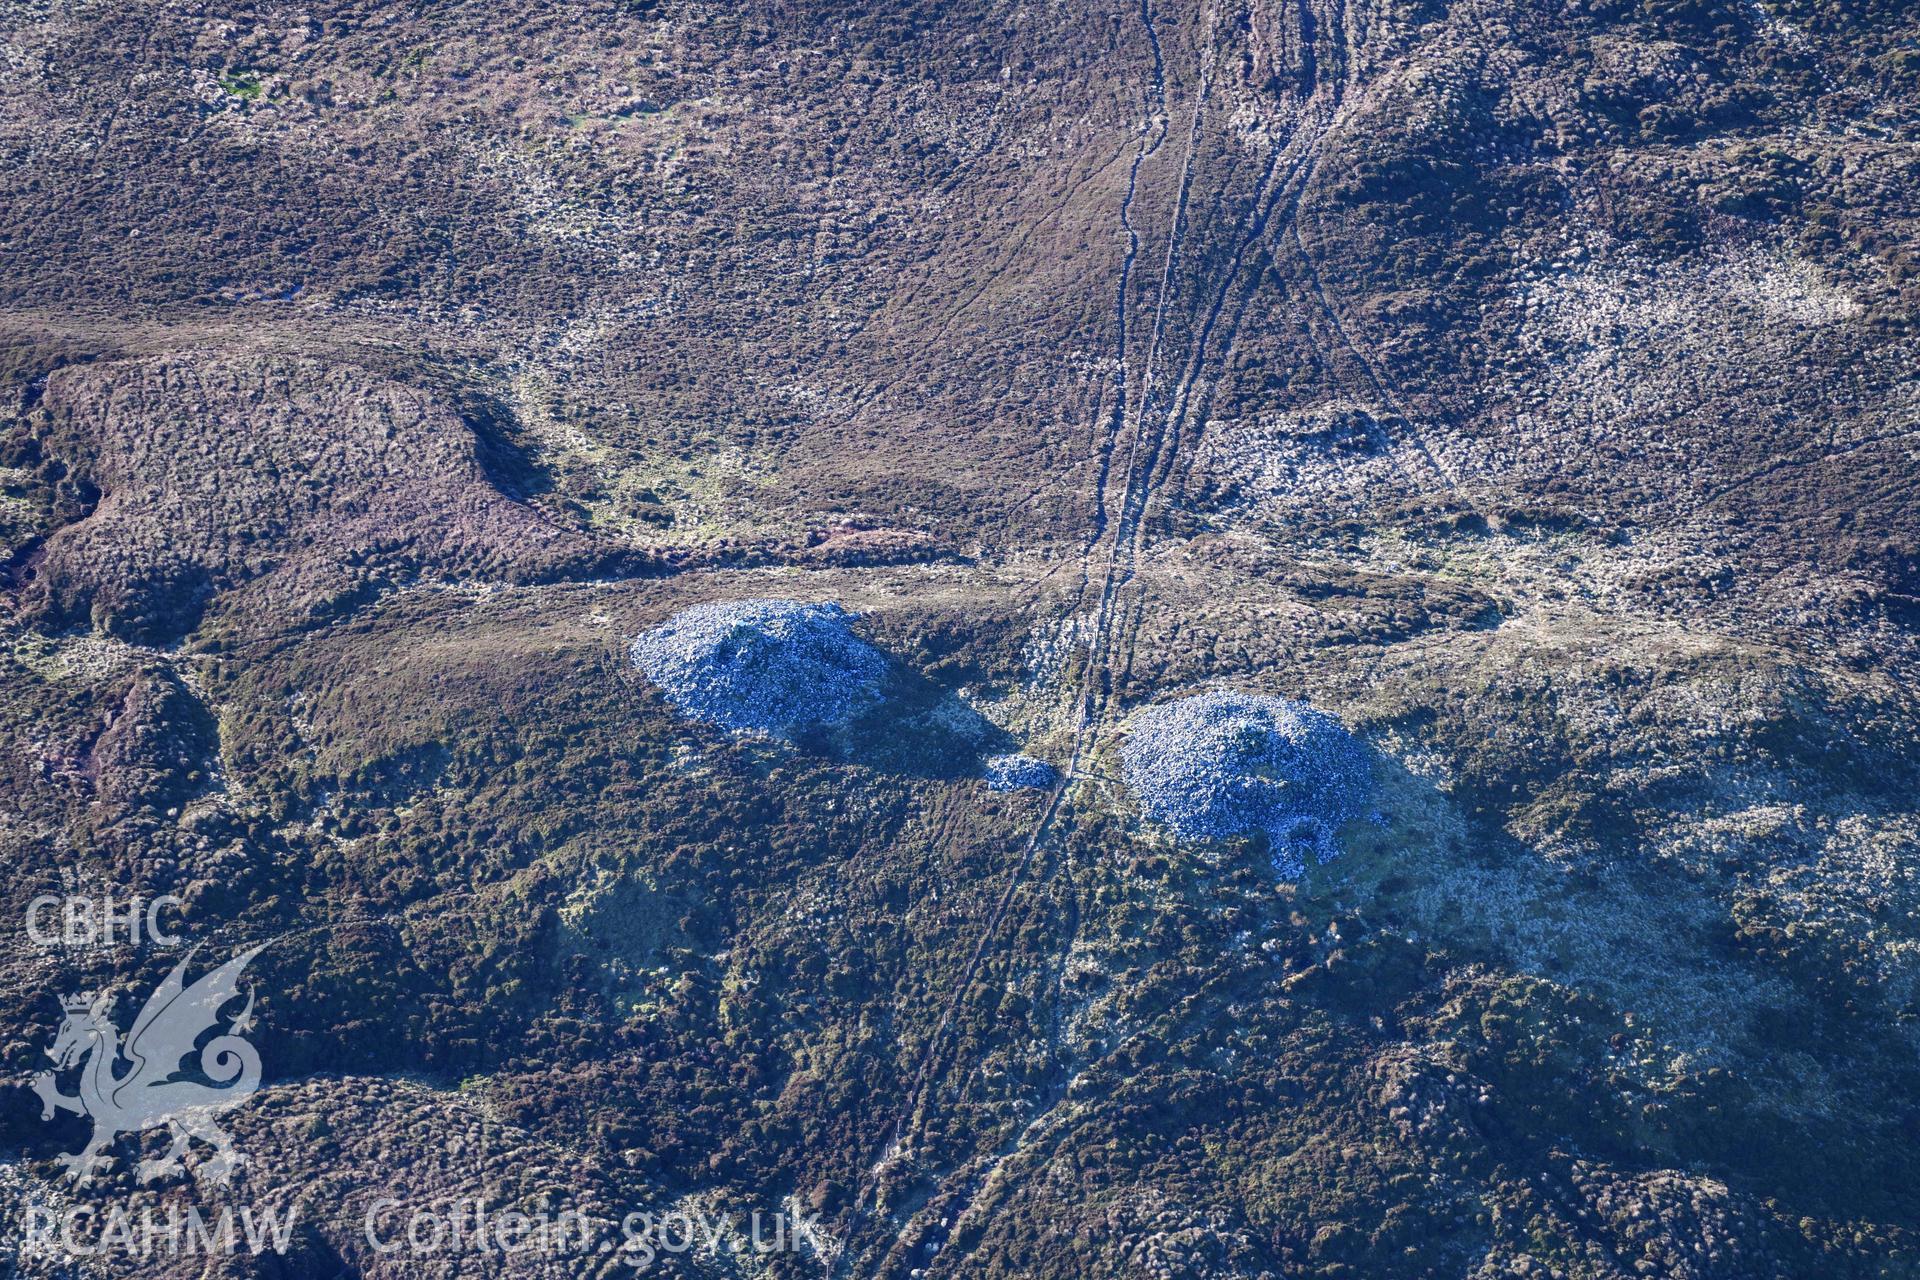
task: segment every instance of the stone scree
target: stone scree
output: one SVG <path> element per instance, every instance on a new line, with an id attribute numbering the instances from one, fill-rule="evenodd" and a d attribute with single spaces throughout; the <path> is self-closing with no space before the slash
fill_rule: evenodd
<path id="1" fill-rule="evenodd" d="M 1276 871 L 1289 880 L 1303 873 L 1308 850 L 1323 863 L 1339 853 L 1333 835 L 1341 825 L 1368 812 L 1372 786 L 1368 753 L 1335 718 L 1299 702 L 1268 696 L 1217 691 L 1147 708 L 1137 715 L 1122 752 L 1123 774 L 1147 816 L 1183 839 L 1205 840 L 1265 835 L 1271 844 Z"/>
<path id="2" fill-rule="evenodd" d="M 879 705 L 891 663 L 883 652 L 851 632 L 852 615 L 836 604 L 772 599 L 750 599 L 693 605 L 640 635 L 631 646 L 631 659 L 683 714 L 737 732 L 790 739 L 807 729 L 840 728 Z"/>
<path id="3" fill-rule="evenodd" d="M 1003 754 L 988 758 L 984 763 L 984 776 L 990 789 L 997 791 L 1006 791 L 1020 789 L 1044 789 L 1052 786 L 1057 776 L 1057 770 L 1049 763 L 1024 754 Z"/>

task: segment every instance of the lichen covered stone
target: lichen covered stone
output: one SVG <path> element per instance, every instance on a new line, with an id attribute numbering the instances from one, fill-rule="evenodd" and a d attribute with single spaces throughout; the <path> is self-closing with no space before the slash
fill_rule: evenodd
<path id="1" fill-rule="evenodd" d="M 984 762 L 983 773 L 989 788 L 998 791 L 1007 791 L 1019 789 L 1044 789 L 1052 786 L 1057 777 L 1057 772 L 1052 764 L 1024 754 L 1004 754 L 991 757 Z"/>
<path id="2" fill-rule="evenodd" d="M 1122 752 L 1123 774 L 1147 817 L 1184 839 L 1203 840 L 1266 836 L 1279 874 L 1292 879 L 1302 873 L 1308 851 L 1323 863 L 1338 853 L 1333 836 L 1341 825 L 1368 812 L 1372 786 L 1368 754 L 1338 720 L 1303 703 L 1271 696 L 1216 691 L 1148 708 L 1137 715 Z"/>
<path id="3" fill-rule="evenodd" d="M 809 730 L 839 728 L 880 704 L 890 664 L 885 654 L 850 631 L 851 614 L 836 604 L 773 599 L 751 599 L 694 605 L 637 637 L 631 648 L 632 660 L 684 715 L 735 731 L 790 739 Z"/>

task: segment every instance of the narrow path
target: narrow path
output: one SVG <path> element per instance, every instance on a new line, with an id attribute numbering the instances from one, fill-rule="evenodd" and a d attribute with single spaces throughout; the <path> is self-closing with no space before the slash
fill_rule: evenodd
<path id="1" fill-rule="evenodd" d="M 1097 545 L 1107 526 L 1106 493 L 1112 458 L 1125 425 L 1129 400 L 1128 327 L 1127 308 L 1133 270 L 1140 250 L 1140 237 L 1132 217 L 1141 167 L 1161 148 L 1169 130 L 1165 91 L 1165 63 L 1151 11 L 1151 0 L 1141 0 L 1140 18 L 1152 51 L 1152 110 L 1148 138 L 1133 157 L 1119 214 L 1120 225 L 1127 244 L 1119 275 L 1115 297 L 1117 359 L 1114 382 L 1115 400 L 1100 447 L 1100 455 L 1094 490 L 1093 526 L 1085 545 L 1088 551 Z"/>
<path id="2" fill-rule="evenodd" d="M 1353 73 L 1344 0 L 1319 0 L 1325 11 L 1303 6 L 1304 64 L 1315 74 L 1330 63 L 1338 76 L 1315 83 L 1287 137 L 1268 158 L 1223 274 L 1206 300 L 1173 385 L 1162 399 L 1156 381 L 1185 234 L 1195 164 L 1215 67 L 1210 10 L 1206 57 L 1201 69 L 1136 397 L 1134 393 L 1129 302 L 1142 239 L 1134 217 L 1142 167 L 1159 151 L 1168 134 L 1165 67 L 1150 0 L 1142 0 L 1139 17 L 1153 53 L 1153 120 L 1132 160 L 1118 221 L 1126 243 L 1115 300 L 1116 352 L 1111 409 L 1102 414 L 1092 527 L 1082 551 L 1074 615 L 1098 586 L 1092 634 L 1076 694 L 1068 759 L 1002 888 L 920 1058 L 891 1142 L 857 1197 L 856 1228 L 872 1214 L 880 1172 L 909 1148 L 936 1108 L 932 1090 L 953 1022 L 991 954 L 1016 896 L 1050 836 L 1059 830 L 1069 788 L 1082 778 L 1094 736 L 1115 701 L 1116 651 L 1126 648 L 1123 671 L 1132 668 L 1132 643 L 1145 602 L 1133 586 L 1142 560 L 1148 513 L 1163 482 L 1174 474 L 1182 441 L 1203 416 L 1259 282 L 1259 273 L 1241 289 L 1248 262 L 1279 226 L 1302 248 L 1297 224 L 1303 199 L 1320 167 L 1322 145 L 1343 106 Z M 965 1174 L 959 1213 L 963 1218 L 1035 1137 L 1050 1142 L 1058 1135 L 1052 1124 L 1067 1094 L 1062 1088 L 1010 1143 Z M 1382 401 L 1393 403 L 1373 366 L 1346 336 L 1308 260 L 1310 292 Z M 873 1275 L 886 1275 L 909 1263 L 900 1256 L 902 1233 L 862 1254 Z M 1114 474 L 1122 436 L 1127 446 Z M 1451 484 L 1427 455 L 1432 471 Z"/>
<path id="3" fill-rule="evenodd" d="M 1117 588 L 1124 590 L 1132 585 L 1139 570 L 1149 512 L 1164 483 L 1173 473 L 1190 416 L 1198 428 L 1211 401 L 1213 382 L 1207 381 L 1197 414 L 1189 412 L 1195 387 L 1202 384 L 1215 331 L 1243 274 L 1249 252 L 1266 238 L 1277 211 L 1282 226 L 1291 221 L 1324 137 L 1339 106 L 1337 87 L 1322 105 L 1309 104 L 1283 144 L 1274 151 L 1243 226 L 1242 236 L 1205 316 L 1151 452 L 1138 490 L 1138 507 L 1130 524 L 1128 562 Z M 1116 671 L 1120 680 L 1131 674 L 1136 637 L 1145 597 L 1133 591 L 1121 629 L 1126 652 Z M 1243 289 L 1228 322 L 1215 367 L 1224 367 L 1250 299 L 1258 292 L 1258 275 Z"/>
<path id="4" fill-rule="evenodd" d="M 1436 460 L 1419 431 L 1414 418 L 1375 367 L 1374 363 L 1353 337 L 1326 293 L 1316 264 L 1307 250 L 1296 221 L 1290 228 L 1290 234 L 1313 298 L 1335 337 L 1361 370 L 1362 379 L 1378 404 L 1389 411 L 1395 421 L 1401 425 L 1432 487 L 1454 489 L 1453 478 Z M 1380 432 L 1384 446 L 1395 463 L 1416 487 L 1422 487 L 1400 461 L 1398 443 L 1393 432 L 1383 425 Z"/>
<path id="5" fill-rule="evenodd" d="M 1116 353 L 1113 406 L 1100 441 L 1091 531 L 1082 553 L 1081 581 L 1076 594 L 1075 614 L 1091 586 L 1091 560 L 1109 525 L 1106 494 L 1120 437 L 1125 433 L 1130 400 L 1129 297 L 1142 239 L 1133 217 L 1141 169 L 1159 151 L 1168 134 L 1165 59 L 1149 0 L 1141 0 L 1139 18 L 1152 55 L 1151 117 L 1131 164 L 1118 216 L 1126 245 L 1115 293 Z M 1011 903 L 1062 808 L 1066 792 L 1076 777 L 1092 720 L 1091 678 L 1095 663 L 1090 652 L 1087 679 L 1082 682 L 1068 762 L 1047 794 L 1046 802 L 946 1004 L 922 1054 L 902 1114 L 897 1117 L 889 1146 L 855 1197 L 854 1230 L 872 1214 L 879 1172 L 898 1155 L 926 1112 L 929 1086 L 945 1037 L 990 948 Z M 1099 645 L 1099 627 L 1110 624 L 1113 556 L 1110 551 L 1100 590 L 1101 603 L 1094 644 Z M 844 1253 L 827 1271 L 829 1277 L 839 1276 Z M 1155 341 L 1163 301 L 1156 300 Z M 1192 130 L 1184 171 L 1191 166 Z M 888 1254 L 883 1252 L 878 1261 L 883 1270 Z M 1163 291 L 1170 266 L 1162 271 Z"/>
<path id="6" fill-rule="evenodd" d="M 1243 224 L 1242 237 L 1199 328 L 1180 382 L 1151 446 L 1127 534 L 1129 562 L 1117 587 L 1131 587 L 1138 573 L 1148 512 L 1164 481 L 1173 473 L 1189 417 L 1198 433 L 1218 378 L 1205 382 L 1198 415 L 1188 413 L 1194 388 L 1202 383 L 1214 334 L 1244 267 L 1249 252 L 1267 239 L 1277 213 L 1279 226 L 1297 232 L 1297 220 L 1305 195 L 1319 169 L 1325 139 L 1346 100 L 1351 70 L 1343 0 L 1333 0 L 1333 20 L 1322 26 L 1310 2 L 1302 6 L 1303 63 L 1316 74 L 1322 60 L 1316 45 L 1323 29 L 1331 43 L 1329 60 L 1341 69 L 1339 78 L 1315 84 L 1284 144 L 1274 151 Z M 1117 672 L 1122 680 L 1131 673 L 1137 633 L 1145 596 L 1132 591 L 1122 627 L 1127 652 Z M 1257 272 L 1231 314 L 1215 367 L 1223 369 L 1237 336 L 1247 303 L 1258 290 Z M 1285 173 L 1276 186 L 1276 173 Z"/>

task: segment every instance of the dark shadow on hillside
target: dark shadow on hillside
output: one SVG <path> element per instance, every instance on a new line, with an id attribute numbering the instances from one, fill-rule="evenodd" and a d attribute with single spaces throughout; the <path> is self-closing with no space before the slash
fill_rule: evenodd
<path id="1" fill-rule="evenodd" d="M 888 678 L 881 704 L 832 736 L 832 741 L 816 743 L 838 758 L 881 772 L 948 781 L 979 775 L 984 757 L 1013 749 L 1012 739 L 954 694 L 915 672 L 895 666 Z"/>
<path id="2" fill-rule="evenodd" d="M 515 501 L 523 502 L 552 489 L 552 479 L 546 468 L 520 444 L 522 429 L 510 409 L 495 399 L 476 390 L 464 388 L 450 396 L 455 411 L 474 436 L 476 458 L 487 480 L 494 488 Z"/>
<path id="3" fill-rule="evenodd" d="M 1543 980 L 1584 1007 L 1566 1042 L 1528 1050 L 1554 1058 L 1551 1072 L 1530 1065 L 1496 1073 L 1493 1105 L 1480 1117 L 1482 1133 L 1511 1160 L 1544 1160 L 1555 1146 L 1590 1151 L 1647 1175 L 1674 1168 L 1719 1179 L 1735 1190 L 1800 1213 L 1833 1216 L 1862 1213 L 1910 1225 L 1920 1223 L 1920 1157 L 1913 1142 L 1920 1111 L 1873 1105 L 1920 1091 L 1920 1061 L 1873 991 L 1836 982 L 1831 961 L 1816 945 L 1741 936 L 1731 907 L 1735 883 L 1709 881 L 1647 856 L 1635 824 L 1616 820 L 1620 800 L 1590 795 L 1570 773 L 1542 789 L 1565 792 L 1552 819 L 1598 841 L 1601 855 L 1575 866 L 1557 863 L 1506 830 L 1503 808 L 1473 804 L 1470 788 L 1447 792 L 1392 758 L 1374 753 L 1381 822 L 1349 822 L 1339 834 L 1340 856 L 1302 877 L 1300 901 L 1309 911 L 1353 912 L 1364 931 L 1418 940 L 1432 965 L 1484 966 L 1521 984 Z M 1692 1069 L 1662 1068 L 1658 1108 L 1644 1110 L 1649 1095 L 1619 1076 L 1620 1064 L 1643 1052 L 1664 1056 L 1704 1052 Z M 1487 1063 L 1511 1050 L 1489 1042 Z"/>

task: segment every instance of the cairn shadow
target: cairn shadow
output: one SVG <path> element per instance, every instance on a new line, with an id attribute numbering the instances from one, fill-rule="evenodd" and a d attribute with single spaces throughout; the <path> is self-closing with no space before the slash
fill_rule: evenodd
<path id="1" fill-rule="evenodd" d="M 980 775 L 985 757 L 1015 749 L 1013 739 L 949 690 L 912 671 L 895 666 L 884 683 L 881 702 L 842 729 L 811 744 L 844 761 L 881 772 L 929 780 L 952 781 Z"/>
<path id="2" fill-rule="evenodd" d="M 1630 1139 L 1631 1124 L 1616 1135 L 1649 1170 L 1679 1164 L 1799 1211 L 1831 1216 L 1869 1203 L 1877 1216 L 1911 1224 L 1920 1208 L 1913 1194 L 1904 1116 L 1879 1116 L 1862 1107 L 1840 1121 L 1793 1102 L 1796 1091 L 1845 1095 L 1843 1084 L 1869 1069 L 1907 1096 L 1920 1071 L 1911 1043 L 1855 1010 L 1870 998 L 1853 992 L 1844 1000 L 1758 958 L 1734 939 L 1727 889 L 1646 855 L 1630 818 L 1599 801 L 1566 823 L 1592 839 L 1587 858 L 1555 859 L 1487 817 L 1492 798 L 1437 783 L 1372 748 L 1379 818 L 1343 826 L 1338 856 L 1303 879 L 1301 901 L 1338 902 L 1376 928 L 1419 940 L 1431 957 L 1546 980 L 1655 1035 L 1706 1063 L 1724 1063 L 1732 1071 L 1704 1097 L 1720 1107 L 1713 1115 L 1677 1114 L 1663 1147 Z"/>

